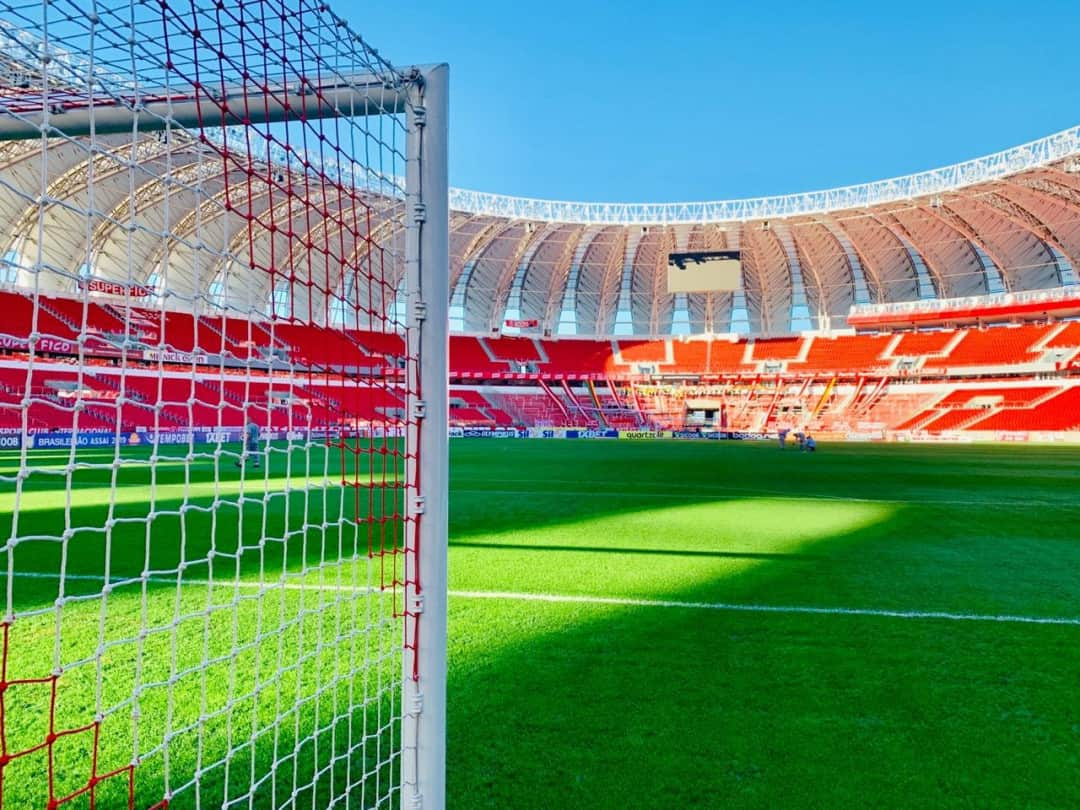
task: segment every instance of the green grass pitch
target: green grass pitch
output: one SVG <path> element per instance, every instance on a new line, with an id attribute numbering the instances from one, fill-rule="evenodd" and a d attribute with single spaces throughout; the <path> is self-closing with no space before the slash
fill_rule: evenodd
<path id="1" fill-rule="evenodd" d="M 773 443 L 458 440 L 452 443 L 448 807 L 891 806 L 1070 807 L 1080 789 L 1080 448 L 1024 446 L 828 445 L 815 455 L 779 451 Z M 253 775 L 279 764 L 238 806 L 322 807 L 333 793 L 349 792 L 349 807 L 370 805 L 396 775 L 394 670 L 398 663 L 392 597 L 377 586 L 399 574 L 393 554 L 368 559 L 368 547 L 392 549 L 392 535 L 338 532 L 332 525 L 342 510 L 391 517 L 396 499 L 366 489 L 364 501 L 322 482 L 340 477 L 340 459 L 332 453 L 275 453 L 266 484 L 243 483 L 230 462 L 173 451 L 155 467 L 156 518 L 148 535 L 141 519 L 148 511 L 149 465 L 120 465 L 110 533 L 77 531 L 58 544 L 66 526 L 104 525 L 114 470 L 76 468 L 68 504 L 62 452 L 32 453 L 18 530 L 15 571 L 68 571 L 69 600 L 62 606 L 63 661 L 102 658 L 107 677 L 96 683 L 92 661 L 58 678 L 57 713 L 72 726 L 101 703 L 115 705 L 139 687 L 139 720 L 128 709 L 102 724 L 101 757 L 130 753 L 133 733 L 149 754 L 136 770 L 140 803 L 157 800 L 166 771 L 173 786 L 199 779 L 171 805 L 213 807 L 250 789 Z M 1 577 L 23 618 L 13 624 L 8 679 L 49 670 L 55 651 L 56 580 Z M 40 687 L 21 686 L 5 695 L 7 750 L 29 746 L 45 734 L 48 697 Z M 4 807 L 41 806 L 43 753 L 5 767 Z M 74 735 L 56 743 L 57 790 L 86 778 L 87 735 Z M 0 534 L 10 536 L 16 454 L 0 459 Z M 212 549 L 211 561 L 185 571 L 186 587 L 136 580 L 143 569 L 167 571 Z M 77 599 L 100 590 L 105 566 L 116 584 L 104 620 L 99 601 Z M 143 625 L 171 627 L 142 639 L 141 656 L 131 641 Z M 284 570 L 291 588 L 259 592 L 257 582 L 279 580 Z M 99 807 L 122 796 L 120 786 L 103 785 Z M 133 448 L 124 457 L 146 460 L 149 450 Z M 369 695 L 352 717 L 341 712 Z M 257 544 L 263 533 L 285 542 Z M 375 598 L 350 598 L 371 587 Z M 79 460 L 108 458 L 89 450 Z"/>

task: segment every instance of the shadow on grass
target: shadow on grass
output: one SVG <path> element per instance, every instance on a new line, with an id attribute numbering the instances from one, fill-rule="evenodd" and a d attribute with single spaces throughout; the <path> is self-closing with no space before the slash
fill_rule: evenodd
<path id="1" fill-rule="evenodd" d="M 452 599 L 449 762 L 450 807 L 575 807 L 956 806 L 1068 806 L 1080 788 L 1078 769 L 1080 705 L 1075 699 L 1080 659 L 1079 628 L 852 617 L 746 613 L 685 609 L 458 599 Z M 681 589 L 653 591 L 652 598 L 679 601 L 917 608 L 938 606 L 953 586 L 948 581 L 895 566 L 898 555 L 857 558 L 856 549 L 883 543 L 882 526 L 824 537 L 816 547 L 845 554 L 839 565 L 824 552 L 793 567 L 766 560 L 732 576 Z M 958 586 L 953 608 L 975 607 L 987 595 Z M 945 574 L 963 573 L 953 564 Z"/>
<path id="2" fill-rule="evenodd" d="M 476 541 L 451 541 L 451 547 L 466 548 L 513 550 L 519 551 L 596 553 L 684 557 L 705 557 L 735 559 L 783 561 L 804 561 L 825 559 L 825 555 L 798 553 L 766 553 L 721 551 L 707 551 L 688 549 L 655 549 L 609 546 L 583 546 L 546 544 L 488 543 Z"/>

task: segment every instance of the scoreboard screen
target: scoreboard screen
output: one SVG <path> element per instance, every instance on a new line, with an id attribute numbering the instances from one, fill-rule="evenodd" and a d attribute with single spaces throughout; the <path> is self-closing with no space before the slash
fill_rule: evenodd
<path id="1" fill-rule="evenodd" d="M 740 251 L 714 251 L 673 253 L 669 255 L 667 274 L 667 289 L 668 293 L 717 292 L 735 291 L 742 288 L 741 255 Z"/>

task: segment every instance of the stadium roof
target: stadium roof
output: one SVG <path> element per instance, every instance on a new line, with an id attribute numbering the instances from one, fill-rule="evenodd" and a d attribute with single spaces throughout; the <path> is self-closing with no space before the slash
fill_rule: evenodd
<path id="1" fill-rule="evenodd" d="M 844 327 L 851 306 L 1034 290 L 1073 285 L 1080 254 L 1080 126 L 980 159 L 906 177 L 823 191 L 746 200 L 667 204 L 575 203 L 525 199 L 464 190 L 451 191 L 451 328 L 476 334 L 502 330 L 551 335 L 785 334 L 806 329 Z M 234 160 L 223 160 L 232 131 L 206 143 L 179 129 L 168 134 L 98 135 L 92 150 L 78 137 L 49 139 L 44 157 L 40 138 L 0 143 L 0 216 L 5 220 L 0 256 L 18 267 L 48 266 L 50 283 L 72 285 L 81 271 L 106 279 L 152 283 L 166 278 L 175 306 L 190 306 L 203 298 L 245 311 L 266 309 L 272 293 L 266 275 L 238 265 L 236 240 L 253 239 L 252 264 L 263 268 L 289 253 L 283 233 L 255 232 L 247 220 L 273 211 L 286 216 L 289 203 L 271 179 L 305 172 L 311 157 L 268 151 L 255 159 L 264 168 L 254 177 Z M 399 182 L 389 173 L 323 161 L 321 169 L 339 181 L 364 188 L 372 238 L 387 249 L 384 281 L 378 290 L 338 289 L 384 311 L 395 305 L 394 285 L 400 281 L 403 210 Z M 674 251 L 740 250 L 743 287 L 737 292 L 667 294 L 667 257 Z M 307 241 L 338 237 L 316 221 L 300 236 Z M 307 310 L 308 287 L 283 293 Z M 162 252 L 163 231 L 180 238 L 173 248 Z M 140 232 L 131 233 L 132 212 L 139 211 Z M 80 211 L 97 211 L 89 230 Z M 241 140 L 231 154 L 245 154 L 250 145 Z M 43 221 L 38 222 L 39 198 L 47 199 Z M 345 248 L 358 256 L 366 239 Z M 336 204 L 328 198 L 313 207 L 329 210 Z M 312 301 L 311 311 L 327 311 L 322 301 Z M 24 284 L 27 278 L 11 272 L 8 280 Z"/>
<path id="2" fill-rule="evenodd" d="M 538 323 L 538 331 L 592 335 L 744 332 L 769 335 L 845 324 L 850 306 L 1043 289 L 1073 284 L 1080 255 L 1080 126 L 1031 143 L 953 166 L 894 179 L 825 191 L 737 201 L 670 204 L 563 203 L 455 190 L 452 200 L 451 260 L 452 316 L 457 328 L 475 333 L 502 327 L 506 319 Z M 667 256 L 674 251 L 740 249 L 743 262 L 743 289 L 735 293 L 666 293 Z"/>
<path id="3" fill-rule="evenodd" d="M 956 190 L 962 187 L 1004 178 L 1030 168 L 1042 166 L 1080 153 L 1080 126 L 993 154 L 945 167 L 884 180 L 831 189 L 775 196 L 718 201 L 667 203 L 629 203 L 573 202 L 526 198 L 460 189 L 451 190 L 451 208 L 465 212 L 519 219 L 586 224 L 642 225 L 693 224 L 713 222 L 740 222 L 749 220 L 822 214 L 838 210 L 892 203 Z"/>

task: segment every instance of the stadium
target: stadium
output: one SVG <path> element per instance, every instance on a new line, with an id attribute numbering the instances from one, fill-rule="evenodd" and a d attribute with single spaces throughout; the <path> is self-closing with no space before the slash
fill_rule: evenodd
<path id="1" fill-rule="evenodd" d="M 5 600 L 0 657 L 0 809 L 240 807 L 1071 806 L 1079 790 L 1076 489 L 1080 467 L 1080 126 L 944 168 L 858 185 L 769 197 L 690 203 L 555 202 L 448 186 L 448 67 L 392 65 L 326 5 L 255 0 L 237 5 L 101 2 L 90 11 L 64 0 L 0 10 L 0 503 Z"/>

